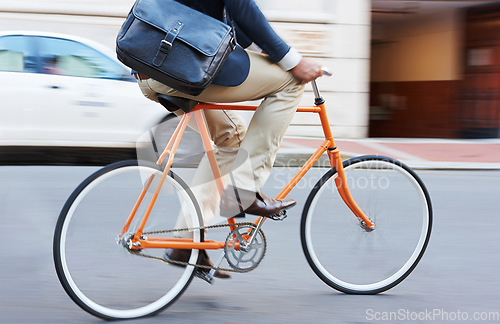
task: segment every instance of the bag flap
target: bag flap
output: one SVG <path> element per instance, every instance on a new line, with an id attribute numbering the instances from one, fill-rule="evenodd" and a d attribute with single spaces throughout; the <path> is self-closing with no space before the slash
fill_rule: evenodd
<path id="1" fill-rule="evenodd" d="M 174 25 L 178 20 L 184 24 L 177 38 L 204 54 L 208 56 L 214 56 L 217 52 L 220 46 L 221 41 L 227 37 L 231 30 L 230 26 L 212 17 L 172 0 L 137 0 L 132 10 L 133 15 L 138 19 L 159 29 L 167 33 Z"/>

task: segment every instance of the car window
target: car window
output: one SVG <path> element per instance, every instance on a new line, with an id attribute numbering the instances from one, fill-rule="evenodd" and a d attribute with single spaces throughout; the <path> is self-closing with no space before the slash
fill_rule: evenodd
<path id="1" fill-rule="evenodd" d="M 39 37 L 38 42 L 38 50 L 43 69 L 43 73 L 82 77 L 95 78 L 116 79 L 123 80 L 128 71 L 111 59 L 102 53 L 84 44 L 72 40 L 50 37 Z"/>
<path id="2" fill-rule="evenodd" d="M 15 72 L 29 72 L 33 73 L 37 72 L 36 59 L 35 53 L 31 42 L 32 38 L 28 36 L 16 35 L 0 36 L 0 71 Z"/>

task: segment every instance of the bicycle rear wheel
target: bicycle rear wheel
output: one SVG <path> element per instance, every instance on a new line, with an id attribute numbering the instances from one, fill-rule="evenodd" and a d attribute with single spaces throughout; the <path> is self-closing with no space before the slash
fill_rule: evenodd
<path id="1" fill-rule="evenodd" d="M 165 264 L 158 260 L 141 256 L 146 254 L 161 258 L 166 251 L 159 249 L 142 250 L 138 255 L 130 253 L 117 239 L 146 181 L 152 175 L 156 176 L 128 231 L 131 235 L 135 232 L 162 173 L 158 165 L 133 161 L 117 162 L 100 170 L 87 178 L 72 194 L 61 211 L 56 227 L 53 245 L 54 260 L 57 274 L 62 285 L 72 300 L 89 313 L 104 319 L 126 319 L 142 317 L 157 313 L 175 301 L 184 291 L 192 280 L 195 270 L 193 266 L 184 267 Z M 164 183 L 146 226 L 143 232 L 171 229 L 175 228 L 177 218 L 181 210 L 188 217 L 187 222 L 190 226 L 198 227 L 203 225 L 200 210 L 193 195 L 185 183 L 171 171 Z M 203 230 L 197 230 L 190 232 L 195 242 L 203 241 Z M 189 262 L 193 264 L 197 262 L 199 254 L 198 250 L 192 250 Z M 173 232 L 154 236 L 174 236 Z"/>
<path id="2" fill-rule="evenodd" d="M 365 156 L 342 162 L 348 187 L 355 201 L 375 224 L 376 229 L 371 232 L 364 231 L 358 220 L 345 204 L 339 194 L 334 181 L 339 176 L 335 168 L 331 169 L 320 179 L 311 192 L 304 207 L 301 223 L 301 238 L 303 250 L 309 264 L 313 270 L 325 283 L 342 292 L 352 294 L 376 294 L 394 287 L 410 274 L 416 266 L 424 253 L 430 237 L 432 222 L 432 209 L 428 192 L 420 178 L 408 167 L 400 162 L 390 158 L 375 156 Z"/>

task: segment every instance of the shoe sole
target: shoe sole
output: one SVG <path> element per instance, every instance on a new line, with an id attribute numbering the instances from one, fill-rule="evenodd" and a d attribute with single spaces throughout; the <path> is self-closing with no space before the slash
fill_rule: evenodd
<path id="1" fill-rule="evenodd" d="M 264 217 L 268 218 L 273 219 L 273 216 L 279 215 L 280 212 L 285 211 L 295 206 L 296 205 L 296 201 L 295 203 L 287 207 L 281 209 L 275 214 L 268 215 L 264 215 L 252 214 L 243 212 L 231 217 L 221 215 L 222 217 L 231 218 L 243 218 L 247 215 L 260 217 Z"/>

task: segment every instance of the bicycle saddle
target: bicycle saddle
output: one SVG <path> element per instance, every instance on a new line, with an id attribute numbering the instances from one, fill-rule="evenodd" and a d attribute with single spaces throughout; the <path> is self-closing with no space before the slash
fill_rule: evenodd
<path id="1" fill-rule="evenodd" d="M 162 94 L 157 94 L 157 98 L 160 104 L 164 106 L 168 111 L 172 112 L 179 109 L 183 110 L 185 112 L 190 112 L 198 103 L 199 102 L 194 100 L 178 97 L 170 96 Z"/>

